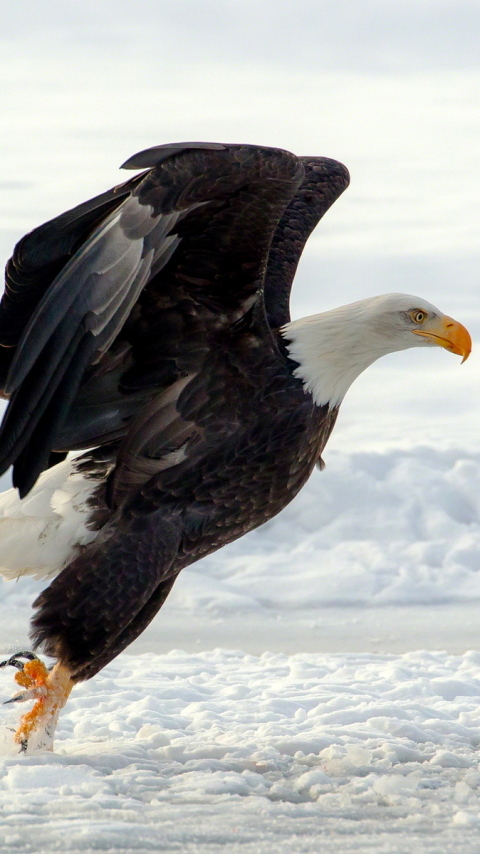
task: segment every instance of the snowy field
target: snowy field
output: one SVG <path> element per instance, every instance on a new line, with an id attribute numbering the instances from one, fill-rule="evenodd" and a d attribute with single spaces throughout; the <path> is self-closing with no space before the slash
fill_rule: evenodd
<path id="1" fill-rule="evenodd" d="M 75 688 L 60 720 L 55 754 L 19 756 L 11 741 L 18 710 L 5 706 L 0 723 L 0 853 L 26 854 L 33 852 L 236 854 L 480 854 L 480 364 L 475 349 L 465 366 L 445 351 L 409 351 L 386 358 L 367 371 L 350 390 L 325 453 L 326 471 L 316 473 L 292 505 L 267 525 L 182 573 L 162 612 L 130 649 L 92 680 Z M 116 167 L 135 151 L 163 142 L 193 139 L 255 142 L 339 158 L 351 168 L 352 184 L 313 236 L 299 268 L 293 299 L 295 317 L 380 293 L 398 291 L 421 295 L 468 326 L 475 344 L 480 336 L 478 206 L 480 195 L 478 4 L 472 0 L 409 0 L 260 2 L 252 0 L 147 0 L 95 3 L 83 0 L 26 0 L 4 6 L 1 31 L 2 125 L 0 252 L 6 261 L 16 240 L 33 226 L 129 176 Z M 31 603 L 44 584 L 24 578 L 0 586 L 0 653 L 27 648 Z M 0 670 L 0 699 L 13 693 L 12 674 Z"/>
<path id="2" fill-rule="evenodd" d="M 480 525 L 480 455 L 422 448 L 405 451 L 332 456 L 325 472 L 315 474 L 303 492 L 277 519 L 183 573 L 161 614 L 135 644 L 93 680 L 76 687 L 60 721 L 55 754 L 19 757 L 11 737 L 18 710 L 6 710 L 0 734 L 1 766 L 0 801 L 4 814 L 0 839 L 5 851 L 213 852 L 225 848 L 234 852 L 315 852 L 324 844 L 331 852 L 477 852 L 480 827 L 480 650 L 478 640 Z M 23 578 L 5 586 L 0 609 L 0 641 L 5 652 L 25 647 L 30 601 L 43 585 Z M 12 675 L 4 671 L 0 677 L 0 690 L 7 698 L 12 688 Z"/>
<path id="3" fill-rule="evenodd" d="M 57 755 L 21 759 L 15 756 L 4 758 L 0 800 L 5 815 L 3 828 L 5 849 L 28 852 L 33 844 L 44 850 L 212 851 L 224 847 L 234 851 L 256 852 L 267 838 L 280 851 L 311 851 L 323 843 L 332 851 L 396 851 L 401 833 L 407 832 L 414 851 L 470 851 L 478 835 L 480 718 L 478 710 L 480 653 L 451 657 L 441 653 L 413 653 L 398 657 L 355 654 L 332 656 L 298 654 L 290 657 L 265 653 L 259 657 L 220 650 L 192 655 L 174 651 L 164 656 L 124 656 L 93 683 L 78 688 L 61 723 Z"/>
<path id="4" fill-rule="evenodd" d="M 480 652 L 454 657 L 444 653 L 420 652 L 398 656 L 355 653 L 342 655 L 298 654 L 290 656 L 266 653 L 257 657 L 223 649 L 189 655 L 175 650 L 166 655 L 123 656 L 93 681 L 76 689 L 61 720 L 56 754 L 19 758 L 4 747 L 0 799 L 3 815 L 1 834 L 3 851 L 53 851 L 216 852 L 319 852 L 477 852 L 480 829 L 480 780 L 478 750 L 480 743 Z"/>

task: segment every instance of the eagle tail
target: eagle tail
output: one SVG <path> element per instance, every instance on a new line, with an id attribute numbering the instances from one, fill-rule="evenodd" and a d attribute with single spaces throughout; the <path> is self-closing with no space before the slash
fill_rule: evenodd
<path id="1" fill-rule="evenodd" d="M 0 574 L 6 579 L 14 579 L 26 574 L 41 579 L 55 576 L 72 558 L 78 546 L 85 545 L 95 538 L 96 532 L 89 529 L 87 524 L 90 511 L 88 500 L 99 483 L 89 478 L 74 465 L 78 454 L 71 454 L 63 461 L 43 472 L 29 495 L 21 501 L 16 490 L 12 488 L 0 494 Z"/>

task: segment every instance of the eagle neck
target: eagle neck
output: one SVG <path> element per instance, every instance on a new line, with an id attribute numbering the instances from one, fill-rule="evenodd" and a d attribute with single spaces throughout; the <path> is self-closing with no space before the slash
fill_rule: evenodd
<path id="1" fill-rule="evenodd" d="M 293 375 L 302 380 L 305 391 L 311 393 L 316 406 L 327 406 L 331 409 L 339 406 L 348 390 L 357 377 L 377 359 L 397 348 L 383 335 L 377 335 L 369 323 L 358 303 L 291 322 L 282 327 L 281 331 L 289 358 L 298 365 L 293 369 Z"/>

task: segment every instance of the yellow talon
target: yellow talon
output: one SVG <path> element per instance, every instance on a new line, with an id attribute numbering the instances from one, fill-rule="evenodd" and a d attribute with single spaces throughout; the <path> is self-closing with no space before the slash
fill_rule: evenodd
<path id="1" fill-rule="evenodd" d="M 38 658 L 26 663 L 22 671 L 15 674 L 15 681 L 23 687 L 34 691 L 35 702 L 31 710 L 22 716 L 14 738 L 15 742 L 21 745 L 23 751 L 27 750 L 29 738 L 34 737 L 35 747 L 53 750 L 53 738 L 59 714 L 66 702 L 74 683 L 70 677 L 70 672 L 67 667 L 58 662 L 50 673 L 43 663 Z"/>
<path id="2" fill-rule="evenodd" d="M 14 677 L 16 682 L 24 688 L 29 688 L 45 684 L 48 677 L 49 673 L 44 663 L 38 659 L 34 659 L 25 663 L 23 670 L 17 671 Z"/>

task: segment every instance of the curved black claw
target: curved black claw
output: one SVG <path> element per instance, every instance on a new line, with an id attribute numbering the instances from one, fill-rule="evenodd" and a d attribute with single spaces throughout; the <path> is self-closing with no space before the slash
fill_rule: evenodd
<path id="1" fill-rule="evenodd" d="M 25 662 L 20 661 L 19 659 L 23 658 L 29 661 L 38 660 L 38 656 L 34 653 L 30 651 L 21 651 L 14 654 L 9 658 L 1 662 L 0 663 L 0 668 L 7 666 L 12 666 L 21 671 L 24 669 Z"/>

